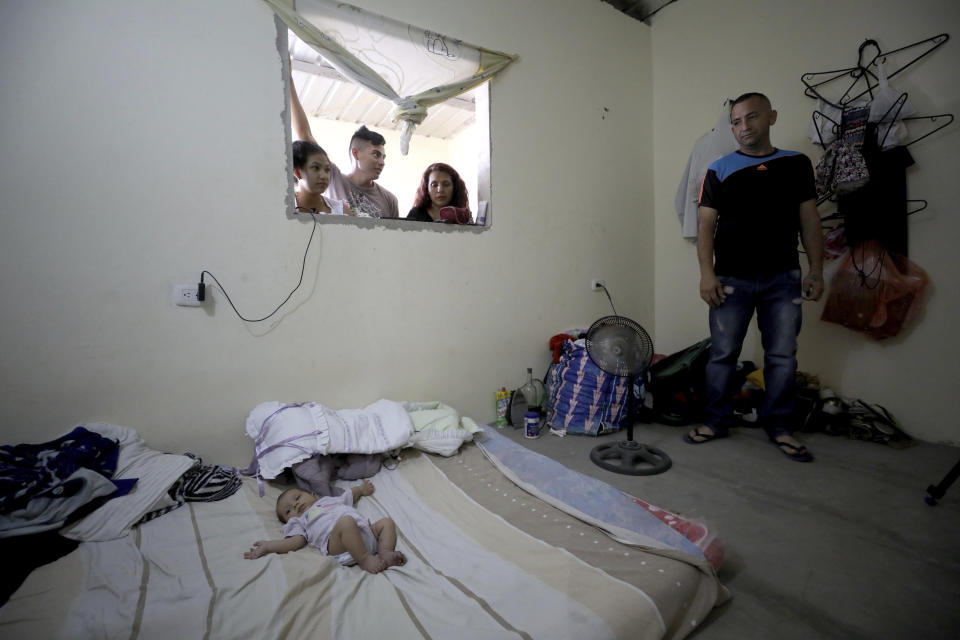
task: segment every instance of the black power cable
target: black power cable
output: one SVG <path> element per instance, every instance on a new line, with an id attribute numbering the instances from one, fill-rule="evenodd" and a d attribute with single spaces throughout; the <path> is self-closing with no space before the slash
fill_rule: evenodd
<path id="1" fill-rule="evenodd" d="M 318 225 L 318 213 L 310 211 L 314 223 L 304 254 L 300 276 L 297 285 L 277 307 L 269 314 L 261 318 L 255 319 L 251 319 L 244 316 L 238 311 L 232 300 L 226 290 L 216 277 L 210 272 L 206 270 L 202 270 L 200 281 L 198 285 L 198 300 L 203 301 L 205 298 L 205 289 L 204 276 L 209 275 L 224 294 L 228 302 L 240 319 L 246 322 L 252 323 L 261 322 L 270 318 L 284 305 L 288 302 L 301 285 L 303 280 L 308 253 L 316 230 Z"/>
<path id="2" fill-rule="evenodd" d="M 611 307 L 615 316 L 619 315 L 616 310 L 613 304 L 612 299 L 609 292 L 603 283 L 598 285 L 601 289 L 602 288 L 608 299 L 611 305 Z"/>

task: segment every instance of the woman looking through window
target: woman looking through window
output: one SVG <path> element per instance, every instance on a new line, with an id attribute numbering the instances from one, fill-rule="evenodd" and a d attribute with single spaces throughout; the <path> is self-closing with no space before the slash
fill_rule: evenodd
<path id="1" fill-rule="evenodd" d="M 451 222 L 472 223 L 472 216 L 468 208 L 468 195 L 465 183 L 454 168 L 444 163 L 434 163 L 427 167 L 422 176 L 415 198 L 413 207 L 406 216 L 407 220 L 434 222 Z M 445 208 L 452 208 L 464 210 L 451 212 L 453 217 L 445 216 L 440 211 Z"/>
<path id="2" fill-rule="evenodd" d="M 295 194 L 297 210 L 302 211 L 348 215 L 353 215 L 348 203 L 323 196 L 329 185 L 331 176 L 331 163 L 325 151 L 314 142 L 299 140 L 293 143 L 293 172 L 297 181 Z"/>

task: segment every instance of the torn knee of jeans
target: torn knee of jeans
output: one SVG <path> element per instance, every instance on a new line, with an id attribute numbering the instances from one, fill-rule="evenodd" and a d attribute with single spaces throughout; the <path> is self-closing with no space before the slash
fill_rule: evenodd
<path id="1" fill-rule="evenodd" d="M 797 305 L 801 305 L 802 303 L 802 298 L 798 297 L 792 300 L 793 303 Z"/>
<path id="2" fill-rule="evenodd" d="M 723 292 L 726 294 L 732 294 L 734 291 L 734 287 L 730 285 L 725 285 L 723 288 Z"/>

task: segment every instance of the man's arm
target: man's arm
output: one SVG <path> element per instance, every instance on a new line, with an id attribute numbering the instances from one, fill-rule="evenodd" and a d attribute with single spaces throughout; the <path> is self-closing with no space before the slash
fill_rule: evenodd
<path id="1" fill-rule="evenodd" d="M 297 140 L 301 140 L 310 142 L 317 143 L 311 132 L 308 119 L 297 94 L 292 74 L 292 60 L 289 83 L 290 87 L 291 119 L 291 123 Z"/>
<path id="2" fill-rule="evenodd" d="M 716 275 L 714 269 L 714 235 L 718 213 L 716 209 L 700 205 L 698 216 L 697 253 L 700 269 L 700 294 L 702 299 L 712 308 L 719 306 L 725 298 L 722 285 Z"/>
<path id="3" fill-rule="evenodd" d="M 818 300 L 824 291 L 823 272 L 823 245 L 822 224 L 814 198 L 801 203 L 800 208 L 801 242 L 807 255 L 809 269 L 802 285 L 802 293 L 805 298 L 811 300 Z"/>

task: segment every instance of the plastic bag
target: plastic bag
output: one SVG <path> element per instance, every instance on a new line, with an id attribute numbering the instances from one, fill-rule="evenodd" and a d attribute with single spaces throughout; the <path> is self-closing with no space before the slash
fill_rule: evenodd
<path id="1" fill-rule="evenodd" d="M 898 145 L 900 141 L 906 139 L 908 134 L 902 119 L 913 115 L 917 112 L 907 98 L 907 94 L 894 89 L 889 85 L 883 62 L 878 62 L 877 66 L 878 86 L 870 105 L 870 111 L 868 121 L 878 123 L 876 134 L 878 146 L 884 149 L 888 149 Z"/>
<path id="2" fill-rule="evenodd" d="M 852 329 L 864 332 L 878 339 L 895 336 L 917 316 L 922 305 L 922 294 L 929 280 L 924 270 L 903 256 L 890 253 L 878 241 L 867 241 L 853 247 L 832 279 L 829 294 L 821 318 L 825 321 L 837 323 Z"/>

